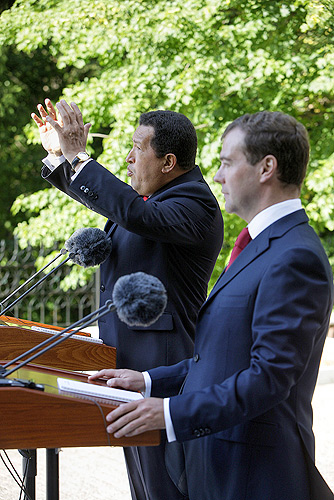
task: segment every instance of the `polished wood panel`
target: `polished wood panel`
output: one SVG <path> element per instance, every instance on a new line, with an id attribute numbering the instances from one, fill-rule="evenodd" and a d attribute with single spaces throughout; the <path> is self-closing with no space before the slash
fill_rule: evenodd
<path id="1" fill-rule="evenodd" d="M 69 338 L 35 360 L 34 363 L 49 367 L 54 367 L 67 370 L 75 370 L 90 371 L 99 370 L 105 368 L 115 368 L 116 364 L 116 349 L 105 345 L 88 341 Z M 54 335 L 46 333 L 13 326 L 0 326 L 0 359 L 7 362 L 26 351 Z"/>
<path id="2" fill-rule="evenodd" d="M 157 445 L 160 441 L 160 431 L 148 432 L 137 437 L 117 439 L 106 432 L 105 416 L 116 407 L 111 401 L 97 404 L 91 398 L 87 400 L 71 395 L 60 394 L 57 385 L 57 377 L 62 377 L 87 381 L 86 375 L 39 367 L 34 367 L 29 365 L 13 373 L 10 378 L 31 380 L 44 386 L 44 391 L 26 388 L 0 387 L 0 418 L 1 422 L 0 437 L 0 448 L 6 449 L 27 448 L 49 448 L 103 446 L 126 446 Z"/>

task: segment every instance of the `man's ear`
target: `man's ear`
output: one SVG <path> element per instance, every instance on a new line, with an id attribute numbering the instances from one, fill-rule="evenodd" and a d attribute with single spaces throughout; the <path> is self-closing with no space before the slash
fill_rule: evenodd
<path id="1" fill-rule="evenodd" d="M 162 173 L 167 173 L 171 172 L 177 163 L 177 159 L 175 155 L 171 153 L 169 153 L 165 155 L 162 169 Z"/>
<path id="2" fill-rule="evenodd" d="M 271 155 L 266 155 L 261 161 L 261 168 L 260 172 L 261 176 L 260 182 L 264 183 L 265 182 L 272 178 L 275 174 L 277 170 L 277 160 L 275 156 Z"/>

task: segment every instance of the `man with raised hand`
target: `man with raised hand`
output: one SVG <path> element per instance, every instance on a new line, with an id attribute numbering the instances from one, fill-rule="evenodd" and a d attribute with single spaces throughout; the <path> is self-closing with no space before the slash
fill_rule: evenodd
<path id="1" fill-rule="evenodd" d="M 196 319 L 200 307 L 206 298 L 208 283 L 222 244 L 223 224 L 219 206 L 195 163 L 197 139 L 193 125 L 184 115 L 170 111 L 154 111 L 142 114 L 133 137 L 133 145 L 126 159 L 131 186 L 123 182 L 89 156 L 85 150 L 90 124 L 84 125 L 80 110 L 74 103 L 68 104 L 62 99 L 57 105 L 59 121 L 52 103 L 47 98 L 45 107 L 38 105 L 40 117 L 32 115 L 39 128 L 43 145 L 49 154 L 43 161 L 42 176 L 49 182 L 89 208 L 108 218 L 104 231 L 113 239 L 111 256 L 101 266 L 101 304 L 111 298 L 115 282 L 122 275 L 142 271 L 160 278 L 167 291 L 168 301 L 164 314 L 151 327 L 131 328 L 119 321 L 116 312 L 106 316 L 99 323 L 100 336 L 106 344 L 117 347 L 117 366 L 145 370 L 164 364 L 170 365 L 192 355 Z M 160 500 L 162 491 L 165 499 L 176 500 L 186 498 L 186 492 L 181 493 L 171 480 L 165 466 L 166 439 L 163 433 L 161 446 L 148 448 L 138 447 L 125 448 L 132 498 L 138 500 Z M 179 455 L 181 449 L 174 451 Z"/>

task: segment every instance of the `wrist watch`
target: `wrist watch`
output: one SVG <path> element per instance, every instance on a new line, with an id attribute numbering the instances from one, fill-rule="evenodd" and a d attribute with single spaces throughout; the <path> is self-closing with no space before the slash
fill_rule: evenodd
<path id="1" fill-rule="evenodd" d="M 79 152 L 74 158 L 71 163 L 72 170 L 74 170 L 77 164 L 85 161 L 89 159 L 91 159 L 90 158 L 89 154 L 84 151 L 83 152 Z"/>

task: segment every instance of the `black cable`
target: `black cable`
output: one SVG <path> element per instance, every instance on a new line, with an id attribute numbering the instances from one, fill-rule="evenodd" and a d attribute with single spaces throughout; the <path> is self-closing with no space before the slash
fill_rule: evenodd
<path id="1" fill-rule="evenodd" d="M 23 491 L 24 493 L 28 499 L 28 500 L 32 500 L 32 499 L 28 493 L 24 485 L 24 480 L 22 480 L 20 476 L 16 470 L 9 457 L 5 450 L 2 450 L 14 471 L 16 475 L 19 479 L 19 482 L 18 480 L 10 469 L 8 465 L 6 463 L 2 455 L 0 449 L 0 457 L 5 466 L 12 477 L 19 487 L 21 491 L 20 496 L 20 500 Z M 25 470 L 24 477 L 25 478 L 26 471 Z"/>
<path id="2" fill-rule="evenodd" d="M 25 469 L 23 474 L 23 478 L 22 482 L 24 486 L 26 478 L 27 477 L 28 469 L 28 459 L 26 459 L 25 465 Z M 21 500 L 23 489 L 21 488 L 19 499 L 20 500 Z"/>

